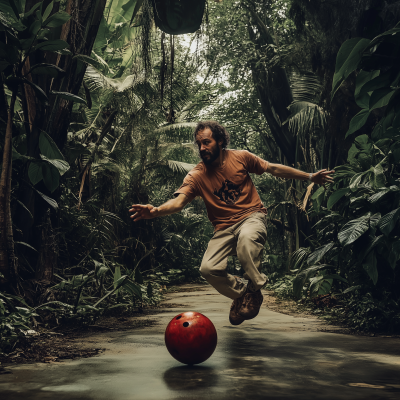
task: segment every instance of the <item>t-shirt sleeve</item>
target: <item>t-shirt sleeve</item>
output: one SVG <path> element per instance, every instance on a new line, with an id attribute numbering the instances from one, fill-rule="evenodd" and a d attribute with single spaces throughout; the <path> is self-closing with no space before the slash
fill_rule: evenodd
<path id="1" fill-rule="evenodd" d="M 175 197 L 179 195 L 180 194 L 185 194 L 189 199 L 191 202 L 195 197 L 199 196 L 199 192 L 198 191 L 196 182 L 192 175 L 190 173 L 188 174 L 187 174 L 183 181 L 183 182 L 179 189 L 175 191 L 174 195 Z"/>
<path id="2" fill-rule="evenodd" d="M 269 162 L 264 160 L 257 156 L 245 150 L 244 149 L 243 154 L 246 168 L 249 173 L 254 173 L 258 175 L 262 174 L 268 170 Z"/>

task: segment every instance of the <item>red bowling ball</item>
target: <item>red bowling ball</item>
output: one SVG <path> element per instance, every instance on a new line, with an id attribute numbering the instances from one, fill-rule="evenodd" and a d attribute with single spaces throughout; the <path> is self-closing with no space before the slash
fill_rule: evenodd
<path id="1" fill-rule="evenodd" d="M 208 359 L 213 353 L 217 344 L 217 332 L 212 322 L 207 317 L 200 313 L 194 312 L 185 312 L 174 317 L 168 325 L 165 332 L 165 341 L 167 349 L 174 358 L 182 363 L 191 365 L 201 363 Z"/>

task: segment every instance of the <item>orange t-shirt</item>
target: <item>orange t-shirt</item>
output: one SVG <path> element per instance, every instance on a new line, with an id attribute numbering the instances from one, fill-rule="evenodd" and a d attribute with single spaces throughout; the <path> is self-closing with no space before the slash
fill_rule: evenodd
<path id="1" fill-rule="evenodd" d="M 208 216 L 216 231 L 225 229 L 235 224 L 244 218 L 255 212 L 267 213 L 266 209 L 263 205 L 249 174 L 250 173 L 255 173 L 259 175 L 267 171 L 269 163 L 245 150 L 224 150 L 225 163 L 220 167 L 206 166 L 202 161 L 190 171 L 184 179 L 182 186 L 174 193 L 175 196 L 182 193 L 186 195 L 191 202 L 197 196 L 202 197 L 205 203 Z"/>

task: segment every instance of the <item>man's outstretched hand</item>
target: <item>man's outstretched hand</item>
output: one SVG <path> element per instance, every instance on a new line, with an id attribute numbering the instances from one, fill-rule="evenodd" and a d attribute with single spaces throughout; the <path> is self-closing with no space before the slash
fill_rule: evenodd
<path id="1" fill-rule="evenodd" d="M 333 177 L 330 175 L 333 175 L 335 171 L 334 170 L 328 171 L 325 169 L 324 169 L 317 172 L 312 175 L 311 181 L 320 185 L 326 186 L 324 185 L 327 183 L 333 183 L 334 181 Z"/>
<path id="2" fill-rule="evenodd" d="M 156 217 L 157 217 L 158 208 L 153 206 L 149 204 L 145 205 L 136 204 L 131 206 L 133 207 L 128 211 L 131 213 L 135 213 L 129 217 L 133 218 L 135 222 L 140 220 L 143 219 L 152 219 Z"/>

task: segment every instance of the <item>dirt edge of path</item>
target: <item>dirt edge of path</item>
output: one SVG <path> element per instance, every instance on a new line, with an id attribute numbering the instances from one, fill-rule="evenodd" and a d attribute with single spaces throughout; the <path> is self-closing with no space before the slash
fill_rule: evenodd
<path id="1" fill-rule="evenodd" d="M 39 329 L 35 334 L 21 339 L 10 353 L 6 354 L 0 354 L 0 374 L 9 373 L 4 367 L 20 364 L 41 363 L 48 363 L 59 362 L 64 360 L 91 357 L 100 354 L 105 350 L 101 345 L 103 341 L 100 337 L 113 333 L 151 326 L 157 323 L 156 316 L 161 313 L 167 312 L 172 308 L 182 308 L 186 305 L 174 303 L 165 299 L 157 305 L 146 307 L 139 311 L 112 316 L 101 316 L 93 325 L 63 325 L 57 326 L 51 329 Z M 179 290 L 175 285 L 171 290 L 166 290 L 165 294 L 181 292 L 191 292 L 205 290 L 204 288 L 184 287 Z"/>
<path id="2" fill-rule="evenodd" d="M 108 334 L 151 326 L 157 323 L 156 316 L 173 308 L 185 308 L 185 304 L 174 303 L 173 294 L 178 293 L 206 291 L 212 289 L 210 285 L 188 284 L 171 286 L 163 293 L 167 296 L 172 293 L 172 298 L 166 298 L 156 306 L 148 307 L 128 315 L 104 316 L 98 319 L 95 324 L 86 326 L 60 326 L 50 330 L 43 330 L 37 335 L 28 337 L 19 343 L 13 351 L 6 355 L 0 355 L 0 374 L 10 373 L 7 367 L 21 364 L 44 363 L 53 363 L 71 359 L 85 358 L 98 355 L 105 351 L 104 344 Z M 318 315 L 315 314 L 315 310 L 298 305 L 294 300 L 277 298 L 272 290 L 263 290 L 264 299 L 263 306 L 272 311 L 296 317 L 308 318 L 321 323 L 309 325 L 306 330 L 323 332 L 370 336 L 350 329 L 344 326 L 330 324 Z M 400 337 L 399 335 L 372 335 L 384 337 Z M 176 300 L 180 301 L 183 296 L 179 296 Z"/>
<path id="3" fill-rule="evenodd" d="M 298 317 L 314 319 L 318 319 L 321 323 L 320 327 L 318 327 L 317 331 L 322 332 L 362 336 L 381 337 L 396 338 L 400 338 L 400 335 L 384 333 L 373 333 L 361 332 L 339 323 L 331 322 L 325 318 L 326 314 L 321 309 L 313 308 L 306 304 L 299 305 L 295 300 L 278 298 L 272 290 L 263 290 L 264 300 L 263 305 L 273 311 L 288 315 L 295 317 Z"/>

